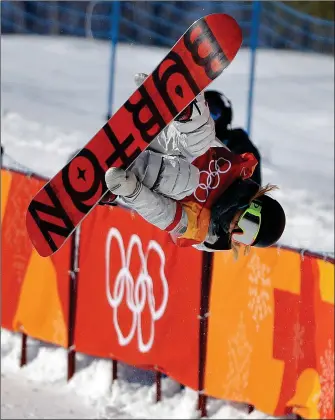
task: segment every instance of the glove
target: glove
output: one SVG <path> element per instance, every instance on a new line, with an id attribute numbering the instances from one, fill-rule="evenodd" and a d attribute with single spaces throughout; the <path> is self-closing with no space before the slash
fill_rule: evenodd
<path id="1" fill-rule="evenodd" d="M 134 77 L 134 80 L 137 87 L 140 87 L 148 76 L 147 74 L 143 73 L 136 73 Z"/>
<path id="2" fill-rule="evenodd" d="M 129 171 L 128 172 L 120 168 L 113 167 L 109 168 L 105 174 L 105 180 L 107 187 L 111 193 L 124 197 L 132 197 L 139 189 L 141 184 L 138 180 L 133 172 Z"/>

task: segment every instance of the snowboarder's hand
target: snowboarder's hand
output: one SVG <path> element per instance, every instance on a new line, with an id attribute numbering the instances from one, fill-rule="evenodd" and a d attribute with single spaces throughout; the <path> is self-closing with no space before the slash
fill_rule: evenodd
<path id="1" fill-rule="evenodd" d="M 136 73 L 134 77 L 134 80 L 137 87 L 141 86 L 146 78 L 148 77 L 148 75 L 144 73 Z"/>
<path id="2" fill-rule="evenodd" d="M 120 168 L 113 167 L 108 169 L 105 175 L 105 180 L 107 187 L 109 191 L 116 195 L 127 197 L 132 196 L 135 192 L 137 188 L 138 181 L 134 173 L 130 171 L 126 171 Z"/>

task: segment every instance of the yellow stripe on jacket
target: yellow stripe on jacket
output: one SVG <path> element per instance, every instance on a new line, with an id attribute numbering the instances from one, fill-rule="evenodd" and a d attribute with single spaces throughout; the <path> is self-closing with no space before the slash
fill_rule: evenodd
<path id="1" fill-rule="evenodd" d="M 188 224 L 186 232 L 182 236 L 177 239 L 177 245 L 183 247 L 189 246 L 200 243 L 204 241 L 207 235 L 209 229 L 211 214 L 210 210 L 195 202 L 182 203 L 183 208 L 187 215 L 188 219 Z"/>

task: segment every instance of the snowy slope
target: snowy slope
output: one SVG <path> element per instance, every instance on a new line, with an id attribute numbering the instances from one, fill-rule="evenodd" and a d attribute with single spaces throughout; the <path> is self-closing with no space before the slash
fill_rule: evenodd
<path id="1" fill-rule="evenodd" d="M 258 52 L 257 61 L 257 77 L 252 137 L 263 155 L 263 181 L 279 184 L 280 190 L 274 194 L 283 202 L 287 215 L 287 228 L 282 240 L 284 244 L 329 253 L 334 253 L 334 63 L 331 57 L 270 50 Z M 52 176 L 63 166 L 70 154 L 84 145 L 104 122 L 107 108 L 107 90 L 110 47 L 108 43 L 80 39 L 25 36 L 3 36 L 1 42 L 1 140 L 8 154 L 17 161 L 43 175 Z M 19 340 L 17 336 L 1 331 L 2 391 L 1 418 L 143 418 L 195 418 L 196 393 L 187 389 L 179 393 L 179 388 L 172 380 L 163 380 L 163 402 L 153 405 L 154 391 L 152 375 L 123 366 L 119 381 L 109 390 L 111 366 L 109 362 L 82 357 L 79 361 L 78 372 L 69 384 L 65 385 L 66 357 L 65 350 L 36 345 L 30 346 L 30 363 L 20 373 L 18 367 Z M 138 71 L 151 72 L 166 52 L 162 49 L 123 45 L 118 48 L 118 61 L 115 85 L 115 109 L 121 105 L 134 90 L 133 75 Z M 212 87 L 224 91 L 232 100 L 234 107 L 234 126 L 245 125 L 248 84 L 249 52 L 242 50 L 232 64 Z M 210 401 L 208 415 L 212 418 L 270 418 L 256 412 L 248 415 L 244 406 L 228 404 L 221 401 Z"/>

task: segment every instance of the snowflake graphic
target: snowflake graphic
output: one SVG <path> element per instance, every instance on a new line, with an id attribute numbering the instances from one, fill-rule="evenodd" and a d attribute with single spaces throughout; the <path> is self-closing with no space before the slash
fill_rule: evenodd
<path id="1" fill-rule="evenodd" d="M 230 263 L 232 260 L 232 256 L 233 254 L 229 252 L 222 252 L 221 254 L 220 252 L 220 257 L 225 264 Z"/>
<path id="2" fill-rule="evenodd" d="M 53 335 L 52 339 L 54 344 L 62 344 L 64 340 L 65 334 L 63 319 L 62 320 L 63 316 L 61 310 L 60 311 L 58 308 L 56 317 L 52 320 Z"/>
<path id="3" fill-rule="evenodd" d="M 9 217 L 4 232 L 6 239 L 12 246 L 13 252 L 19 255 L 24 253 L 25 239 L 27 237 L 25 219 L 23 211 L 29 203 L 33 195 L 33 191 L 37 190 L 38 181 L 35 179 L 31 179 L 27 188 L 26 178 L 22 176 L 17 179 L 16 184 L 16 189 L 11 193 L 10 200 L 16 204 L 12 209 L 12 213 L 10 219 Z"/>
<path id="4" fill-rule="evenodd" d="M 298 319 L 293 326 L 293 346 L 292 353 L 294 360 L 298 361 L 304 358 L 304 354 L 303 347 L 304 343 L 305 327 L 303 327 L 300 323 Z"/>
<path id="5" fill-rule="evenodd" d="M 251 270 L 248 278 L 250 282 L 249 291 L 249 300 L 248 307 L 252 313 L 252 317 L 255 322 L 257 333 L 259 330 L 260 324 L 268 315 L 272 313 L 272 308 L 270 304 L 271 283 L 271 279 L 268 277 L 271 271 L 270 267 L 262 263 L 258 255 L 254 254 L 251 258 L 248 264 L 248 268 Z"/>
<path id="6" fill-rule="evenodd" d="M 334 404 L 334 351 L 331 340 L 329 338 L 328 346 L 324 352 L 324 355 L 320 357 L 321 372 L 320 376 L 321 392 L 319 403 L 319 410 L 323 418 L 328 417 L 332 412 Z"/>
<path id="7" fill-rule="evenodd" d="M 24 279 L 27 267 L 27 262 L 28 257 L 27 254 L 22 255 L 13 253 L 12 256 L 13 256 L 12 267 L 14 274 L 16 280 L 18 284 L 21 284 Z"/>
<path id="8" fill-rule="evenodd" d="M 252 348 L 251 344 L 248 340 L 246 331 L 246 327 L 244 322 L 243 313 L 241 313 L 237 330 L 234 336 L 231 337 L 228 341 L 228 372 L 225 381 L 225 391 L 231 400 L 240 401 L 246 398 L 245 391 L 248 385 L 250 369 Z"/>

